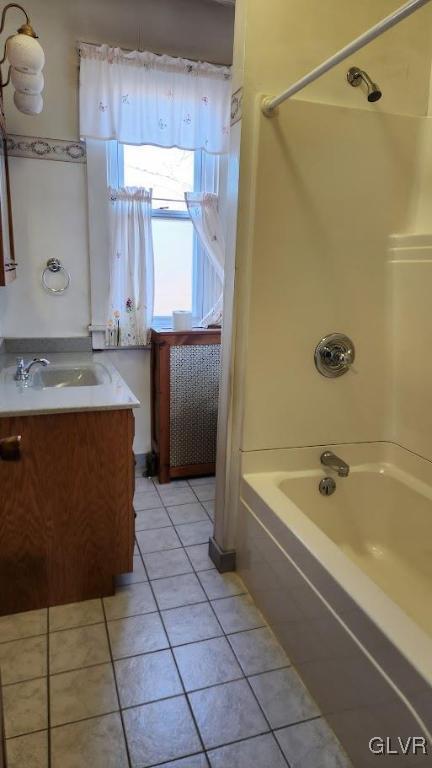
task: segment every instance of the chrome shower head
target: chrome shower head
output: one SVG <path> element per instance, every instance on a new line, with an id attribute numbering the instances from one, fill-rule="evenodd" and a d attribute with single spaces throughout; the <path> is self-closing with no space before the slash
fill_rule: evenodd
<path id="1" fill-rule="evenodd" d="M 375 102 L 381 99 L 382 95 L 382 92 L 378 85 L 373 81 L 366 72 L 356 67 L 351 67 L 347 74 L 347 79 L 350 85 L 354 87 L 359 87 L 363 81 L 367 87 L 367 97 L 369 102 Z"/>

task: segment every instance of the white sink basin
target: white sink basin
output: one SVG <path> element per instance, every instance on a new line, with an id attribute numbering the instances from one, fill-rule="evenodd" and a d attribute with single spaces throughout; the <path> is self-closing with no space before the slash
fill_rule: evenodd
<path id="1" fill-rule="evenodd" d="M 44 368 L 37 368 L 31 372 L 31 377 L 30 386 L 38 389 L 55 388 L 99 386 L 104 384 L 111 383 L 111 376 L 107 369 L 102 365 L 97 363 L 85 365 L 68 365 L 52 364 Z"/>

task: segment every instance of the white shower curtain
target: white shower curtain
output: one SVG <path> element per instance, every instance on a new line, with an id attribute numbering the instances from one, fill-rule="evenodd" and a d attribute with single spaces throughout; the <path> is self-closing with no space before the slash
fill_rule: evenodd
<path id="1" fill-rule="evenodd" d="M 143 188 L 134 188 L 130 187 L 115 189 L 111 187 L 109 191 L 110 201 L 110 285 L 106 340 L 107 346 L 134 346 L 148 343 L 153 312 L 154 282 L 153 249 L 151 220 L 152 192 Z"/>
<path id="2" fill-rule="evenodd" d="M 225 241 L 222 228 L 222 224 L 218 208 L 218 196 L 212 193 L 206 193 L 199 195 L 192 193 L 185 193 L 187 208 L 195 230 L 200 242 L 208 256 L 217 276 L 220 281 L 220 294 L 215 304 L 202 320 L 201 325 L 205 327 L 212 324 L 221 324 L 223 312 L 223 289 L 225 254 Z"/>

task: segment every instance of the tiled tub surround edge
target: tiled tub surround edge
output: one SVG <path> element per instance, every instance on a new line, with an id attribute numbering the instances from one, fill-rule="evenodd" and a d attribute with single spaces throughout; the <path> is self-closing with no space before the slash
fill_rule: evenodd
<path id="1" fill-rule="evenodd" d="M 294 665 L 355 765 L 364 768 L 376 765 L 380 757 L 370 754 L 368 743 L 372 736 L 428 736 L 432 725 L 432 689 L 305 547 L 270 510 L 266 521 L 242 500 L 238 542 L 238 570 Z M 427 765 L 430 758 L 419 755 L 413 760 L 413 756 L 407 757 L 399 756 L 392 761 L 402 766 Z"/>

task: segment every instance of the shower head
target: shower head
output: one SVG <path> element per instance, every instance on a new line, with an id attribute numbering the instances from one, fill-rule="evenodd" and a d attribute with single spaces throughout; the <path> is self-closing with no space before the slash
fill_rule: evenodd
<path id="1" fill-rule="evenodd" d="M 373 82 L 367 73 L 357 67 L 351 67 L 347 74 L 347 79 L 351 86 L 356 87 L 360 86 L 363 81 L 367 87 L 367 98 L 369 102 L 375 102 L 381 99 L 382 93 L 377 83 Z"/>

